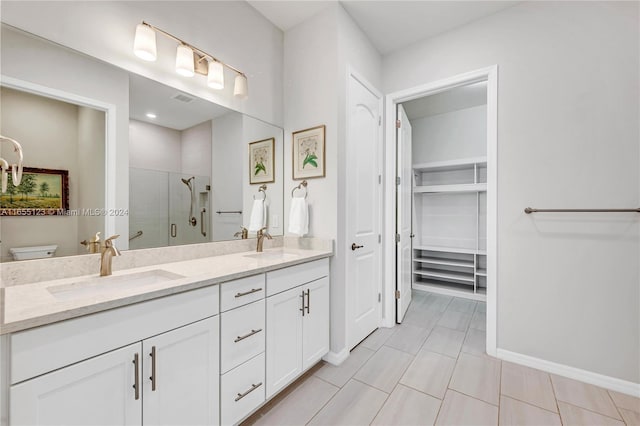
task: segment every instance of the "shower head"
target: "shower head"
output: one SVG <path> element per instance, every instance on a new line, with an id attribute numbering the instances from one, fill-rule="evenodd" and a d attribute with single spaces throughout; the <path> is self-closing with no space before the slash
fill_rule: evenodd
<path id="1" fill-rule="evenodd" d="M 191 181 L 192 180 L 196 177 L 193 176 L 188 179 L 182 178 L 181 177 L 181 181 L 186 185 L 190 187 Z"/>

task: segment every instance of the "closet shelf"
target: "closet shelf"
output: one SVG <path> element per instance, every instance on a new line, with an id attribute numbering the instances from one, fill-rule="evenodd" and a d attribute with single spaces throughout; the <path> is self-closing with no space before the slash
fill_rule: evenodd
<path id="1" fill-rule="evenodd" d="M 450 266 L 470 268 L 474 267 L 474 261 L 468 261 L 453 259 L 442 258 L 426 257 L 420 257 L 418 258 L 414 258 L 414 262 L 419 262 L 425 264 L 432 264 L 437 265 Z"/>
<path id="2" fill-rule="evenodd" d="M 462 184 L 440 185 L 431 185 L 415 186 L 413 193 L 454 193 L 477 192 L 487 192 L 487 183 L 476 183 L 474 184 Z"/>
<path id="3" fill-rule="evenodd" d="M 475 281 L 473 273 L 462 273 L 450 271 L 443 270 L 423 269 L 415 269 L 414 273 L 421 276 L 447 280 L 453 280 L 471 283 L 468 285 L 473 285 Z"/>
<path id="4" fill-rule="evenodd" d="M 414 164 L 412 169 L 416 172 L 431 171 L 445 171 L 465 169 L 475 164 L 480 165 L 486 165 L 487 161 L 487 157 L 476 157 L 472 158 L 459 159 L 448 161 L 431 162 L 427 163 Z"/>
<path id="5" fill-rule="evenodd" d="M 419 245 L 414 245 L 412 249 L 417 250 L 443 252 L 456 253 L 471 254 L 486 255 L 486 250 L 466 248 L 452 247 L 437 246 Z"/>

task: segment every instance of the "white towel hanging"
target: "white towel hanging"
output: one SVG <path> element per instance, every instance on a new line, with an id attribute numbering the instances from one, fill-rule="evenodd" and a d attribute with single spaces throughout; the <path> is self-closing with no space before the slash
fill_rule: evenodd
<path id="1" fill-rule="evenodd" d="M 256 232 L 265 227 L 266 221 L 266 211 L 267 209 L 263 198 L 258 200 L 254 200 L 253 202 L 248 229 L 249 232 Z"/>
<path id="2" fill-rule="evenodd" d="M 309 216 L 308 211 L 308 205 L 304 197 L 292 197 L 289 218 L 289 225 L 288 232 L 301 236 L 307 235 L 308 231 Z"/>

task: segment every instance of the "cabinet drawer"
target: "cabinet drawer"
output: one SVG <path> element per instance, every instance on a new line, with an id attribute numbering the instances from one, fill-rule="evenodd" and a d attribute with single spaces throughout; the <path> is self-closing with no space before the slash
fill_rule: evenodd
<path id="1" fill-rule="evenodd" d="M 329 259 L 322 259 L 315 261 L 306 263 L 270 272 L 267 273 L 267 297 L 292 288 L 318 279 L 329 275 Z"/>
<path id="2" fill-rule="evenodd" d="M 265 298 L 245 306 L 232 310 L 223 313 L 221 317 L 221 372 L 223 373 L 228 371 L 257 355 L 265 350 Z"/>
<path id="3" fill-rule="evenodd" d="M 227 282 L 221 284 L 220 296 L 221 300 L 221 312 L 245 305 L 265 297 L 265 275 L 261 274 Z"/>
<path id="4" fill-rule="evenodd" d="M 231 425 L 237 423 L 248 415 L 265 401 L 265 355 L 263 353 L 250 360 L 223 375 L 221 379 L 221 425 Z"/>

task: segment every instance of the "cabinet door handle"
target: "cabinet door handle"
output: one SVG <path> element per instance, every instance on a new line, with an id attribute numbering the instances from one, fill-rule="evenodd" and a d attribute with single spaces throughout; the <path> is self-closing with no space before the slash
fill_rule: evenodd
<path id="1" fill-rule="evenodd" d="M 234 343 L 237 343 L 260 332 L 263 330 L 261 328 L 256 330 L 252 329 L 250 333 L 247 334 L 242 336 L 238 336 L 234 341 Z"/>
<path id="2" fill-rule="evenodd" d="M 307 303 L 306 307 L 307 313 L 308 314 L 310 314 L 310 289 L 307 289 L 306 291 Z"/>
<path id="3" fill-rule="evenodd" d="M 235 402 L 237 402 L 255 390 L 261 386 L 264 383 L 260 382 L 257 384 L 252 384 L 250 389 L 246 391 L 243 393 L 238 393 L 236 399 L 235 397 Z"/>
<path id="4" fill-rule="evenodd" d="M 135 400 L 139 400 L 140 396 L 139 389 L 139 354 L 135 353 L 133 362 L 134 366 L 134 374 L 135 374 L 133 387 L 135 391 Z"/>
<path id="5" fill-rule="evenodd" d="M 156 390 L 157 375 L 156 374 L 156 347 L 152 345 L 151 351 L 149 355 L 151 358 L 151 375 L 149 378 L 151 382 L 151 390 L 154 391 Z"/>
<path id="6" fill-rule="evenodd" d="M 251 290 L 244 292 L 240 292 L 235 295 L 235 298 L 237 298 L 248 295 L 253 293 L 258 292 L 262 290 L 262 288 L 252 288 Z"/>
<path id="7" fill-rule="evenodd" d="M 302 311 L 302 315 L 304 318 L 305 314 L 305 292 L 306 291 L 302 290 L 302 293 L 300 297 L 302 298 L 302 307 L 298 310 Z"/>
<path id="8" fill-rule="evenodd" d="M 176 224 L 171 224 L 170 231 L 170 233 L 171 237 L 175 238 L 177 235 L 177 228 Z"/>

